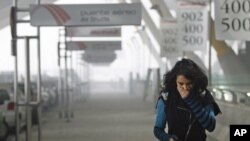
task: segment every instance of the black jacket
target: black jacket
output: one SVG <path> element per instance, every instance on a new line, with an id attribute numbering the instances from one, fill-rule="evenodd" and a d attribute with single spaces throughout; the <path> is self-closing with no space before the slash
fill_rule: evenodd
<path id="1" fill-rule="evenodd" d="M 165 111 L 167 111 L 168 131 L 168 133 L 172 135 L 176 135 L 178 139 L 178 141 L 205 141 L 206 139 L 206 135 L 205 130 L 200 123 L 192 110 L 181 98 L 177 92 L 173 92 L 175 93 L 169 94 L 168 95 L 166 102 L 164 99 L 165 105 Z M 218 106 L 215 102 L 208 90 L 204 96 L 200 96 L 199 101 L 201 101 L 203 107 L 209 104 L 212 104 L 214 108 L 214 111 L 216 115 L 220 112 L 220 110 Z"/>

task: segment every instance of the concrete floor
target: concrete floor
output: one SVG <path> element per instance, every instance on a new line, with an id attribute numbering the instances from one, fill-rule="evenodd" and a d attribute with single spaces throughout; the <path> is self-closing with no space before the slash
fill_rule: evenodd
<path id="1" fill-rule="evenodd" d="M 95 94 L 91 94 L 87 100 L 79 100 L 75 102 L 73 106 L 74 118 L 70 119 L 70 122 L 66 122 L 66 118 L 59 118 L 57 109 L 54 109 L 45 114 L 42 121 L 43 125 L 42 130 L 42 141 L 110 141 L 156 141 L 153 134 L 154 118 L 154 108 L 153 103 L 148 101 L 144 102 L 142 100 L 142 96 L 117 93 L 103 94 L 105 93 L 99 93 Z M 37 141 L 37 128 L 33 126 L 33 136 L 32 141 Z M 24 135 L 22 134 L 19 140 L 21 141 L 25 141 Z M 13 137 L 8 140 L 14 141 Z"/>
<path id="2" fill-rule="evenodd" d="M 42 120 L 43 125 L 42 130 L 42 141 L 157 141 L 153 134 L 154 118 L 154 106 L 153 102 L 147 99 L 144 103 L 142 100 L 142 95 L 135 95 L 120 93 L 92 93 L 88 98 L 83 100 L 79 99 L 75 102 L 73 106 L 74 118 L 70 119 L 70 122 L 66 122 L 66 118 L 58 118 L 58 109 L 52 109 L 47 113 L 42 116 L 44 116 Z M 37 128 L 33 126 L 33 137 L 32 141 L 38 141 L 37 136 Z M 23 133 L 22 135 L 19 141 L 25 141 Z M 14 138 L 7 140 L 10 141 L 14 141 Z M 212 140 L 208 139 L 210 141 Z"/>
<path id="3" fill-rule="evenodd" d="M 69 123 L 65 122 L 65 119 L 58 119 L 58 116 L 53 113 L 49 114 L 48 117 L 44 118 L 45 124 L 44 123 L 43 140 L 46 141 L 111 141 L 151 141 L 155 140 L 153 135 L 154 111 L 152 103 L 146 102 L 142 102 L 141 98 L 135 95 L 121 94 L 118 93 L 114 94 L 106 94 L 101 93 L 97 94 L 92 94 L 89 99 L 85 102 L 78 101 L 74 107 L 74 117 Z"/>

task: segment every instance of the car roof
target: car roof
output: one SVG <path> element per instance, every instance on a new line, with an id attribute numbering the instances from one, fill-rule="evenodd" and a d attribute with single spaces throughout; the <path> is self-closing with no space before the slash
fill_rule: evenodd
<path id="1" fill-rule="evenodd" d="M 13 87 L 15 85 L 12 83 L 0 83 L 0 89 Z"/>

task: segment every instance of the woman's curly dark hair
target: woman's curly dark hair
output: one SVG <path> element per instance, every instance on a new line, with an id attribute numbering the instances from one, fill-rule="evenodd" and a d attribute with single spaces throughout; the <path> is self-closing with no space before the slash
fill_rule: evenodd
<path id="1" fill-rule="evenodd" d="M 164 91 L 167 92 L 173 91 L 177 89 L 176 83 L 176 79 L 178 75 L 183 75 L 192 82 L 194 86 L 193 89 L 193 90 L 197 91 L 201 91 L 205 90 L 208 84 L 208 80 L 207 77 L 202 69 L 195 63 L 192 60 L 183 58 L 182 60 L 178 61 L 172 69 L 164 75 L 163 83 Z"/>

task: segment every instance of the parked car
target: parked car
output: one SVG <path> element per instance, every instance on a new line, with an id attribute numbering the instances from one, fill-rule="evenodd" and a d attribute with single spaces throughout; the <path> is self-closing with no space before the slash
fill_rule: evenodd
<path id="1" fill-rule="evenodd" d="M 234 92 L 234 91 L 227 89 L 222 89 L 223 94 L 223 98 L 225 102 L 236 104 L 237 104 L 237 97 L 235 93 Z"/>
<path id="2" fill-rule="evenodd" d="M 11 83 L 6 83 L 4 84 L 0 84 L 0 89 L 4 95 L 4 99 L 6 99 L 2 102 L 3 104 L 1 107 L 2 115 L 4 119 L 5 124 L 8 126 L 10 132 L 14 132 L 16 131 L 15 114 L 16 103 L 14 100 L 14 85 Z M 20 123 L 20 127 L 22 128 L 25 127 L 26 123 L 26 120 L 25 107 L 19 107 L 19 111 L 18 115 Z M 24 96 L 24 95 L 19 88 L 18 90 L 17 88 L 17 92 L 19 96 L 19 101 L 20 103 L 25 101 Z"/>
<path id="3" fill-rule="evenodd" d="M 55 89 L 51 88 L 43 88 L 42 91 L 42 107 L 44 111 L 45 109 L 45 111 L 56 105 L 57 96 L 56 93 Z"/>
<path id="4" fill-rule="evenodd" d="M 0 139 L 1 141 L 6 139 L 8 135 L 9 131 L 8 125 L 7 125 L 5 121 L 5 116 L 4 118 L 3 113 L 4 111 L 6 106 L 5 102 L 9 100 L 10 98 L 6 90 L 0 89 Z"/>
<path id="5" fill-rule="evenodd" d="M 249 107 L 250 103 L 250 94 L 248 92 L 244 91 L 234 91 L 234 92 L 237 96 L 237 102 L 241 104 L 248 105 Z"/>
<path id="6" fill-rule="evenodd" d="M 223 92 L 221 89 L 217 88 L 212 88 L 212 91 L 211 92 L 213 96 L 215 99 L 215 100 L 224 101 Z"/>

